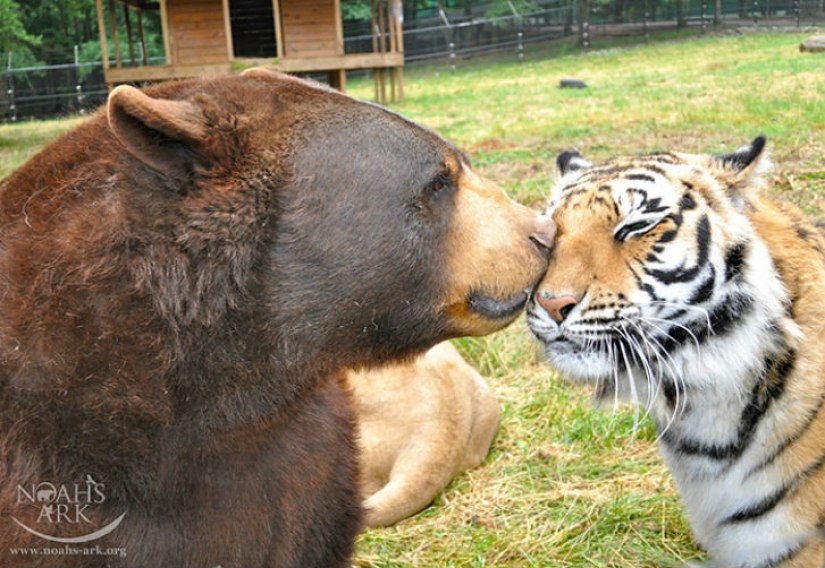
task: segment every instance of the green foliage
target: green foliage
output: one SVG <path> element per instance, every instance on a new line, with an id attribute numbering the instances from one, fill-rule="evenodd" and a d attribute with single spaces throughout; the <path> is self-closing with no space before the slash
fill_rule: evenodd
<path id="1" fill-rule="evenodd" d="M 41 43 L 41 38 L 27 32 L 21 15 L 22 11 L 18 3 L 14 0 L 0 0 L 0 53 L 6 53 L 10 51 L 22 50 L 26 50 Z"/>
<path id="2" fill-rule="evenodd" d="M 73 60 L 75 46 L 79 46 L 79 61 L 99 61 L 101 56 L 98 22 L 93 0 L 25 0 L 25 11 L 17 0 L 0 0 L 0 53 L 13 52 L 13 66 L 17 68 L 48 64 L 66 63 Z M 163 55 L 163 47 L 159 11 L 145 11 L 143 20 L 146 32 L 146 48 L 150 57 Z M 117 4 L 116 15 L 123 53 L 128 54 L 124 6 Z M 133 10 L 129 10 L 135 37 L 133 42 L 137 43 L 137 18 Z M 104 1 L 104 11 L 107 23 L 109 20 L 109 5 Z"/>
<path id="3" fill-rule="evenodd" d="M 342 20 L 370 20 L 372 14 L 370 5 L 372 0 L 343 0 L 341 3 Z"/>
<path id="4" fill-rule="evenodd" d="M 489 5 L 485 13 L 485 17 L 489 18 L 493 18 L 505 16 L 522 16 L 539 10 L 541 6 L 530 0 L 493 0 Z"/>

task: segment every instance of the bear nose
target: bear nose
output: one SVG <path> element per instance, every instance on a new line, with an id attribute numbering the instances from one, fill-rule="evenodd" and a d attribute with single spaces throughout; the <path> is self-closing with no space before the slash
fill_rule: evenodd
<path id="1" fill-rule="evenodd" d="M 548 254 L 553 245 L 557 230 L 556 225 L 549 216 L 538 216 L 538 219 L 535 230 L 531 236 L 531 239 L 544 254 Z"/>
<path id="2" fill-rule="evenodd" d="M 547 297 L 540 292 L 537 296 L 537 301 L 547 312 L 554 321 L 561 324 L 577 304 L 577 300 L 572 296 L 568 295 Z"/>

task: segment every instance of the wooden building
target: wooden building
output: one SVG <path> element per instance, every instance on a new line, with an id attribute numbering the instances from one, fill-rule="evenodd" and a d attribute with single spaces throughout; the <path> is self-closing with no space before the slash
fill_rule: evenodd
<path id="1" fill-rule="evenodd" d="M 380 103 L 388 100 L 387 85 L 389 81 L 389 99 L 403 99 L 403 66 L 404 62 L 401 0 L 372 0 L 372 51 L 364 53 L 345 53 L 340 0 L 96 0 L 106 81 L 111 85 L 123 83 L 139 83 L 238 71 L 253 66 L 262 66 L 294 74 L 326 73 L 331 86 L 346 90 L 346 70 L 373 69 L 376 81 L 376 98 Z M 144 39 L 143 13 L 147 11 L 159 11 L 165 52 L 165 63 L 152 65 L 145 57 L 135 58 L 136 44 Z M 116 10 L 124 13 L 126 39 L 116 24 Z M 129 54 L 123 53 L 124 42 Z M 108 15 L 103 3 L 108 2 Z"/>

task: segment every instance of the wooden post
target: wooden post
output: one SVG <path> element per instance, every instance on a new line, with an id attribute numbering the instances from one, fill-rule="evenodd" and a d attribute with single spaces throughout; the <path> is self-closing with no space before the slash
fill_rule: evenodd
<path id="1" fill-rule="evenodd" d="M 165 64 L 168 65 L 176 63 L 174 55 L 172 41 L 168 19 L 167 0 L 160 0 L 160 10 L 162 34 L 164 39 L 164 46 Z"/>
<path id="2" fill-rule="evenodd" d="M 386 30 L 386 26 L 387 16 L 385 6 L 386 8 L 386 0 L 378 0 L 379 7 L 378 20 L 379 45 L 380 53 L 385 55 L 387 51 Z M 387 100 L 386 87 L 386 71 L 384 67 L 381 67 L 378 71 L 380 79 L 380 97 L 379 102 L 385 104 Z"/>
<path id="3" fill-rule="evenodd" d="M 226 36 L 227 58 L 230 62 L 234 60 L 234 46 L 231 25 L 230 9 L 228 0 L 222 0 L 222 10 L 224 22 L 224 32 Z"/>
<path id="4" fill-rule="evenodd" d="M 109 67 L 108 49 L 104 14 L 103 9 L 102 0 L 96 0 L 96 4 L 99 30 L 101 46 L 103 67 L 104 71 L 104 77 Z"/>
<path id="5" fill-rule="evenodd" d="M 130 12 L 129 8 L 126 4 L 122 4 L 122 8 L 127 32 L 127 38 L 130 58 L 130 62 L 131 66 L 135 66 L 135 61 L 134 44 L 131 23 Z"/>
<path id="6" fill-rule="evenodd" d="M 394 17 L 396 28 L 397 39 L 396 40 L 396 49 L 398 53 L 404 53 L 403 30 L 403 4 L 401 0 L 393 0 L 395 3 Z M 398 102 L 403 102 L 404 98 L 403 89 L 403 66 L 394 69 L 397 76 L 398 90 Z"/>
<path id="7" fill-rule="evenodd" d="M 284 57 L 284 43 L 283 32 L 281 22 L 281 9 L 279 0 L 272 0 L 275 35 L 277 56 L 279 59 Z"/>
<path id="8" fill-rule="evenodd" d="M 371 0 L 370 4 L 371 6 L 371 22 L 372 44 L 373 54 L 378 52 L 377 21 L 377 3 L 382 0 Z M 376 101 L 380 101 L 379 75 L 377 70 L 373 70 L 374 86 L 374 97 Z"/>
<path id="9" fill-rule="evenodd" d="M 138 13 L 138 22 L 140 39 L 142 47 L 142 62 L 144 66 L 149 66 L 148 52 L 146 44 L 145 30 L 143 18 L 143 10 L 139 8 Z"/>
<path id="10" fill-rule="evenodd" d="M 116 63 L 116 68 L 122 68 L 122 63 L 119 42 L 119 37 L 117 28 L 115 0 L 109 0 L 110 20 L 112 28 L 112 35 L 115 53 Z"/>

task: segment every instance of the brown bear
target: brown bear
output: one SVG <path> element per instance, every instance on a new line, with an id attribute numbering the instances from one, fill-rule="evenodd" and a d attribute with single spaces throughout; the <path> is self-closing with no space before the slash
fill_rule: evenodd
<path id="1" fill-rule="evenodd" d="M 0 566 L 123 567 L 346 567 L 361 520 L 353 426 L 342 370 L 403 359 L 452 336 L 490 333 L 512 322 L 545 269 L 553 224 L 509 200 L 498 187 L 474 174 L 466 156 L 439 136 L 387 110 L 298 79 L 258 70 L 242 75 L 183 81 L 138 90 L 124 85 L 112 91 L 106 109 L 54 142 L 0 184 Z"/>

